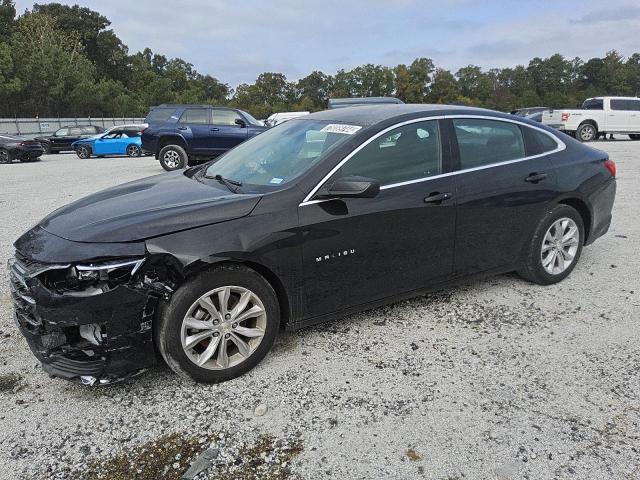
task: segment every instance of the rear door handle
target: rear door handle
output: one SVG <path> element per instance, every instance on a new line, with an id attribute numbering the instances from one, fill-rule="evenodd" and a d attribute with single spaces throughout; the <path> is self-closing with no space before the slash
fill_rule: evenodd
<path id="1" fill-rule="evenodd" d="M 446 193 L 433 192 L 435 193 L 432 193 L 424 199 L 424 202 L 430 204 L 438 204 L 450 199 L 453 198 L 453 194 L 448 192 Z"/>
<path id="2" fill-rule="evenodd" d="M 188 127 L 178 127 L 178 130 L 183 131 L 189 130 L 188 129 Z"/>
<path id="3" fill-rule="evenodd" d="M 525 180 L 526 182 L 536 184 L 546 179 L 549 176 L 545 173 L 533 173 L 526 177 Z"/>
<path id="4" fill-rule="evenodd" d="M 216 127 L 212 128 L 209 130 L 213 132 L 219 131 L 219 128 L 214 128 Z"/>

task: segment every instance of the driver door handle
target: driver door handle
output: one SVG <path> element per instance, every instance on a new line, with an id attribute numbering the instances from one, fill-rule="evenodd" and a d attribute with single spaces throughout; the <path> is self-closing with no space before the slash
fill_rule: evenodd
<path id="1" fill-rule="evenodd" d="M 219 128 L 213 127 L 215 128 L 211 128 L 210 131 L 214 132 L 219 131 Z"/>
<path id="2" fill-rule="evenodd" d="M 448 192 L 444 193 L 435 192 L 433 193 L 432 193 L 424 199 L 424 202 L 430 204 L 438 204 L 442 203 L 442 202 L 450 199 L 453 198 L 453 194 Z"/>
<path id="3" fill-rule="evenodd" d="M 536 184 L 546 179 L 549 176 L 545 173 L 533 173 L 526 177 L 525 180 L 526 182 Z"/>

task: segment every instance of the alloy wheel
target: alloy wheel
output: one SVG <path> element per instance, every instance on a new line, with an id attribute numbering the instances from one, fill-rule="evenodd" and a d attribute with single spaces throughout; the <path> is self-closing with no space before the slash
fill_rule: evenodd
<path id="1" fill-rule="evenodd" d="M 177 168 L 180 164 L 180 157 L 177 151 L 170 150 L 166 152 L 165 153 L 163 159 L 167 167 L 171 168 L 172 169 Z"/>
<path id="2" fill-rule="evenodd" d="M 592 140 L 595 136 L 596 130 L 594 129 L 596 128 L 591 125 L 585 125 L 580 131 L 580 136 L 583 141 L 588 141 Z"/>
<path id="3" fill-rule="evenodd" d="M 131 157 L 135 157 L 138 156 L 138 147 L 137 147 L 134 145 L 130 145 L 127 150 L 127 154 Z"/>
<path id="4" fill-rule="evenodd" d="M 546 233 L 542 244 L 541 255 L 542 265 L 546 272 L 552 275 L 559 275 L 568 269 L 574 261 L 580 244 L 580 230 L 573 219 L 565 217 L 557 220 L 550 226 Z"/>
<path id="5" fill-rule="evenodd" d="M 184 352 L 191 362 L 202 368 L 213 370 L 223 370 L 238 365 L 250 357 L 260 344 L 265 334 L 267 323 L 266 310 L 260 298 L 253 292 L 243 287 L 235 286 L 224 286 L 206 293 L 193 303 L 183 318 L 181 330 L 181 342 Z"/>
<path id="6" fill-rule="evenodd" d="M 0 150 L 0 164 L 3 164 L 10 163 L 8 151 L 4 150 Z"/>

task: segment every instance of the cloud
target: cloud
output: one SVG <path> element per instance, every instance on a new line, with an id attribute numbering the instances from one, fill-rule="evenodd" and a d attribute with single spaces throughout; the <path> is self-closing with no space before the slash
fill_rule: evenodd
<path id="1" fill-rule="evenodd" d="M 211 74 L 232 86 L 253 81 L 263 71 L 283 72 L 291 81 L 318 69 L 330 74 L 341 68 L 349 69 L 365 63 L 393 66 L 399 63 L 409 63 L 418 57 L 431 57 L 438 66 L 453 70 L 474 63 L 485 68 L 510 66 L 526 63 L 533 57 L 560 53 L 570 58 L 601 56 L 613 47 L 626 56 L 637 50 L 636 37 L 640 8 L 626 0 L 609 0 L 605 9 L 599 0 L 532 0 L 515 3 L 492 0 L 480 2 L 476 0 L 325 0 L 313 2 L 294 0 L 244 0 L 240 2 L 212 2 L 208 0 L 176 0 L 172 2 L 110 0 L 58 0 L 70 4 L 80 1 L 83 5 L 99 11 L 112 20 L 112 27 L 133 52 L 148 47 L 167 56 L 178 56 L 194 64 L 199 71 Z M 31 1 L 17 0 L 19 10 L 32 7 Z"/>

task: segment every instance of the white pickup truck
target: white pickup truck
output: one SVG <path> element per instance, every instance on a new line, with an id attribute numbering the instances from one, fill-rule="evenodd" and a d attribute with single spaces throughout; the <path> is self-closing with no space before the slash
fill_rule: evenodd
<path id="1" fill-rule="evenodd" d="M 602 134 L 626 134 L 633 140 L 640 140 L 640 98 L 634 97 L 599 97 L 587 99 L 583 104 L 581 109 L 556 109 L 543 112 L 542 123 L 558 129 L 576 137 L 580 141 L 586 142 L 594 140 Z"/>

